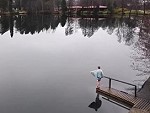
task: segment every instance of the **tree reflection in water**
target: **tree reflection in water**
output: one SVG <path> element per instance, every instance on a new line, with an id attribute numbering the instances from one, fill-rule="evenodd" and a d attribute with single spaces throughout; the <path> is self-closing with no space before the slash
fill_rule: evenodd
<path id="1" fill-rule="evenodd" d="M 10 17 L 6 16 L 1 16 L 0 19 L 0 32 L 2 36 L 5 32 L 10 31 L 10 36 L 13 37 L 13 30 L 15 26 L 16 31 L 20 33 L 21 34 L 32 34 L 39 33 L 45 30 L 46 31 L 50 29 L 53 31 L 56 31 L 59 24 L 63 27 L 65 28 L 65 34 L 66 36 L 71 35 L 76 32 L 77 32 L 78 29 L 81 29 L 83 36 L 90 38 L 91 38 L 96 31 L 100 28 L 101 28 L 111 35 L 113 32 L 118 38 L 118 42 L 123 42 L 127 45 L 130 46 L 132 45 L 134 52 L 132 56 L 131 56 L 133 60 L 131 66 L 133 69 L 138 71 L 140 73 L 136 75 L 139 76 L 145 76 L 150 75 L 150 18 L 149 16 L 145 16 L 141 17 L 134 16 L 115 18 L 111 17 L 107 18 L 68 18 L 64 15 L 61 16 L 57 15 L 23 15 L 25 16 L 17 15 L 18 16 L 11 15 Z M 141 80 L 141 78 L 134 81 L 137 82 L 138 85 L 140 80 L 141 83 L 141 81 L 145 81 L 145 77 L 143 80 Z"/>
<path id="2" fill-rule="evenodd" d="M 12 32 L 12 28 L 15 27 L 18 32 L 20 32 L 20 34 L 26 34 L 30 33 L 33 34 L 37 32 L 38 33 L 44 30 L 53 29 L 51 30 L 56 30 L 60 23 L 63 28 L 65 25 L 65 33 L 66 35 L 70 35 L 74 33 L 74 31 L 77 31 L 77 29 L 81 29 L 84 36 L 88 37 L 92 37 L 95 32 L 100 28 L 104 29 L 102 30 L 107 30 L 108 34 L 110 34 L 110 35 L 115 32 L 119 39 L 117 40 L 121 41 L 123 37 L 124 39 L 128 44 L 131 41 L 134 36 L 135 30 L 134 30 L 137 26 L 138 28 L 138 20 L 126 18 L 68 18 L 64 15 L 61 16 L 57 15 L 23 15 L 25 16 L 18 15 L 16 16 L 13 15 L 9 16 L 1 16 L 0 19 L 0 33 L 3 34 L 9 30 L 10 30 L 11 34 L 12 38 L 13 37 Z M 15 26 L 14 27 L 14 22 L 15 22 Z"/>
<path id="3" fill-rule="evenodd" d="M 150 21 L 149 17 L 142 17 L 142 18 L 138 24 L 139 29 L 139 33 L 138 37 L 139 35 L 138 42 L 137 40 L 133 46 L 134 48 L 134 53 L 132 54 L 133 62 L 131 66 L 133 67 L 133 69 L 138 71 L 137 77 L 139 77 L 139 79 L 134 81 L 141 86 L 142 84 L 143 86 L 143 82 L 145 82 L 149 76 L 150 74 Z"/>

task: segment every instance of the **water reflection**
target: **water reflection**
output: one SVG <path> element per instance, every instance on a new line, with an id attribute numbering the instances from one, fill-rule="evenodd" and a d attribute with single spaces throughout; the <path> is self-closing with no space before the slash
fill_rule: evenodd
<path id="1" fill-rule="evenodd" d="M 33 34 L 38 33 L 49 30 L 56 31 L 58 26 L 60 25 L 60 26 L 65 28 L 65 33 L 63 33 L 67 36 L 76 33 L 80 28 L 84 37 L 92 37 L 94 33 L 100 29 L 100 28 L 106 31 L 110 35 L 114 33 L 118 38 L 118 42 L 123 42 L 127 45 L 129 46 L 133 45 L 133 49 L 134 51 L 132 56 L 131 54 L 132 60 L 132 62 L 131 67 L 139 72 L 137 76 L 149 75 L 150 73 L 150 44 L 150 21 L 149 16 L 140 17 L 134 16 L 116 18 L 112 17 L 106 18 L 74 18 L 68 17 L 68 18 L 64 15 L 61 16 L 57 15 L 18 15 L 16 16 L 13 15 L 9 16 L 1 16 L 0 19 L 0 33 L 2 36 L 5 32 L 10 31 L 10 36 L 13 37 L 14 33 L 14 29 L 21 34 Z M 139 80 L 135 80 L 136 83 Z"/>
<path id="2" fill-rule="evenodd" d="M 100 107 L 105 107 L 105 102 L 103 102 L 103 106 L 101 106 L 101 101 L 98 94 L 96 98 L 91 104 L 88 102 L 87 101 L 90 95 L 88 91 L 85 91 L 94 84 L 90 82 L 89 78 L 85 78 L 86 72 L 91 69 L 91 64 L 97 64 L 92 62 L 102 61 L 104 59 L 112 59 L 112 60 L 101 62 L 107 66 L 113 63 L 112 58 L 118 55 L 117 60 L 126 62 L 127 61 L 125 57 L 122 59 L 119 57 L 120 51 L 116 52 L 114 56 L 111 54 L 117 49 L 101 49 L 102 48 L 108 48 L 111 46 L 99 46 L 103 43 L 104 45 L 110 40 L 101 41 L 101 37 L 96 39 L 97 46 L 92 48 L 91 44 L 92 40 L 90 40 L 91 42 L 84 42 L 76 43 L 80 41 L 76 39 L 76 42 L 70 43 L 72 41 L 64 41 L 63 44 L 68 46 L 63 46 L 60 43 L 49 44 L 54 42 L 50 39 L 49 42 L 46 40 L 48 43 L 41 43 L 41 37 L 38 41 L 37 46 L 33 44 L 34 40 L 26 41 L 25 39 L 17 41 L 14 35 L 15 31 L 21 34 L 33 34 L 38 33 L 49 30 L 49 29 L 56 32 L 57 28 L 64 27 L 65 31 L 64 34 L 67 36 L 71 35 L 75 33 L 80 29 L 82 32 L 83 36 L 92 38 L 93 34 L 97 32 L 100 29 L 106 30 L 108 34 L 116 34 L 118 37 L 118 42 L 123 42 L 127 45 L 132 46 L 134 51 L 131 59 L 132 59 L 131 65 L 133 69 L 138 71 L 137 77 L 148 75 L 150 71 L 150 49 L 149 44 L 150 40 L 149 35 L 150 37 L 150 22 L 147 17 L 113 18 L 71 18 L 61 17 L 57 15 L 30 15 L 26 16 L 10 16 L 12 17 L 4 16 L 0 16 L 0 32 L 2 35 L 6 32 L 10 32 L 10 36 L 15 38 L 13 40 L 15 44 L 12 45 L 5 42 L 6 46 L 1 45 L 1 53 L 4 53 L 1 56 L 1 68 L 2 72 L 1 77 L 1 106 L 1 111 L 7 113 L 14 110 L 14 113 L 17 111 L 23 111 L 22 108 L 25 108 L 24 112 L 37 112 L 43 112 L 44 110 L 50 112 L 57 113 L 61 111 L 67 113 L 75 111 L 88 113 L 87 104 L 91 105 L 88 106 L 95 110 L 101 110 Z M 109 54 L 104 54 L 104 56 L 99 53 L 94 56 L 89 54 L 90 46 L 92 52 L 94 49 L 93 53 L 97 53 L 97 48 L 102 50 L 102 53 L 111 53 Z M 127 68 L 123 69 L 120 68 L 115 68 L 114 74 L 120 69 L 126 71 L 124 75 L 127 75 L 126 79 L 131 76 Z M 70 70 L 69 74 L 62 70 L 61 77 L 58 78 L 59 72 L 57 72 L 58 68 L 64 70 Z M 135 79 L 135 82 L 139 82 L 144 81 L 140 78 Z M 108 74 L 112 74 L 112 70 L 110 68 Z M 86 85 L 81 84 L 87 79 Z M 6 109 L 9 105 L 13 109 Z M 61 84 L 56 85 L 56 81 Z M 17 105 L 19 110 L 15 110 Z M 43 48 L 47 51 L 42 52 Z M 79 44 L 77 48 L 76 49 L 76 44 Z M 67 81 L 70 76 L 71 80 Z M 122 63 L 118 63 L 115 65 L 119 65 Z M 127 52 L 122 49 L 121 51 L 125 52 Z M 81 56 L 77 54 L 82 53 Z M 41 106 L 42 104 L 42 108 L 36 106 Z M 57 104 L 58 109 L 55 108 Z M 107 104 L 106 109 L 107 111 L 108 106 Z M 0 42 L 3 43 L 4 39 Z M 10 70 L 7 69 L 11 66 Z M 4 41 L 10 41 L 9 39 Z M 90 60 L 86 58 L 92 58 Z M 27 42 L 29 45 L 26 46 Z M 14 52 L 13 57 L 12 52 Z M 78 104 L 81 102 L 83 104 Z M 116 111 L 111 111 L 116 113 Z M 38 51 L 35 50 L 38 48 Z"/>
<path id="3" fill-rule="evenodd" d="M 143 19 L 148 20 L 149 20 L 149 17 L 142 18 L 140 17 L 124 17 L 116 18 L 112 17 L 106 18 L 68 18 L 64 15 L 61 16 L 57 15 L 25 15 L 23 16 L 19 15 L 15 16 L 11 15 L 12 16 L 1 16 L 0 19 L 0 33 L 3 34 L 9 30 L 10 30 L 10 36 L 13 37 L 13 28 L 15 27 L 18 32 L 20 32 L 20 34 L 26 34 L 30 33 L 33 34 L 37 32 L 38 33 L 44 30 L 50 30 L 48 29 L 56 30 L 59 24 L 63 27 L 66 26 L 65 30 L 65 34 L 68 35 L 70 35 L 74 33 L 79 29 L 81 29 L 84 36 L 89 37 L 93 36 L 94 33 L 100 28 L 104 29 L 102 30 L 107 30 L 108 34 L 110 34 L 115 33 L 118 37 L 118 42 L 125 41 L 126 44 L 129 45 L 133 44 L 135 35 L 137 35 L 136 29 L 137 27 L 141 30 L 140 31 L 139 35 L 143 35 L 142 32 L 149 32 L 148 29 L 145 31 L 141 28 L 140 27 L 142 23 L 140 22 L 144 22 Z"/>
<path id="4" fill-rule="evenodd" d="M 61 17 L 58 15 L 29 15 L 23 16 L 17 15 L 19 16 L 9 16 L 11 17 L 5 16 L 1 16 L 0 22 L 1 26 L 1 34 L 3 34 L 9 30 L 10 30 L 10 34 L 12 38 L 13 37 L 13 33 L 14 21 L 15 23 L 15 28 L 22 34 L 27 34 L 29 33 L 34 34 L 35 32 L 39 32 L 38 33 L 43 30 L 47 30 L 50 29 L 55 30 L 57 27 L 59 23 L 60 23 L 63 28 L 66 24 L 65 34 L 68 35 L 74 34 L 73 33 L 73 31 L 75 31 L 80 28 L 81 29 L 84 36 L 90 37 L 100 28 L 107 30 L 108 34 L 112 34 L 114 31 L 118 37 L 118 41 L 120 42 L 123 40 L 125 41 L 127 45 L 131 45 L 133 43 L 133 39 L 136 34 L 136 27 L 140 27 L 139 24 L 140 20 L 141 22 L 143 18 L 132 17 L 128 18 L 68 18 L 64 15 L 61 16 Z M 143 30 L 140 29 L 141 33 L 142 31 L 143 33 Z M 148 31 L 144 31 L 145 32 L 147 32 Z M 147 17 L 146 20 L 148 19 Z"/>
<path id="5" fill-rule="evenodd" d="M 100 108 L 102 104 L 102 102 L 99 98 L 99 94 L 97 92 L 97 95 L 95 101 L 91 103 L 88 107 L 95 109 L 95 111 L 98 111 L 99 107 Z"/>
<path id="6" fill-rule="evenodd" d="M 138 34 L 139 38 L 138 39 L 133 46 L 133 50 L 134 50 L 131 56 L 132 58 L 132 62 L 131 66 L 133 69 L 138 71 L 137 75 L 135 75 L 141 79 L 138 79 L 134 80 L 135 83 L 141 87 L 142 85 L 149 76 L 150 74 L 150 19 L 149 19 L 146 17 L 142 17 L 142 19 L 138 21 L 140 21 L 139 25 L 138 23 L 139 31 L 139 36 Z"/>

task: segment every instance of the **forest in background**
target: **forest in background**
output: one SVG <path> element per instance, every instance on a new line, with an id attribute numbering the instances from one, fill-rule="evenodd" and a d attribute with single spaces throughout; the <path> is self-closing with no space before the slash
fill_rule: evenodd
<path id="1" fill-rule="evenodd" d="M 23 11 L 35 13 L 40 12 L 46 12 L 51 13 L 55 12 L 56 9 L 59 10 L 61 9 L 66 11 L 68 7 L 75 6 L 89 7 L 94 6 L 107 6 L 108 10 L 112 12 L 117 8 L 122 8 L 122 11 L 127 9 L 130 10 L 134 10 L 136 11 L 141 10 L 145 12 L 146 10 L 150 10 L 150 0 L 0 0 L 0 13 L 2 14 L 4 12 L 14 12 Z"/>

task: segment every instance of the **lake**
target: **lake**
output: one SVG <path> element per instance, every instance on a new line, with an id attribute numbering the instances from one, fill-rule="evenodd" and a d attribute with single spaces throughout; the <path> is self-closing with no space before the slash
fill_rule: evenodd
<path id="1" fill-rule="evenodd" d="M 96 80 L 90 73 L 90 71 L 95 70 L 100 65 L 106 76 L 125 81 L 136 85 L 140 88 L 144 81 L 149 77 L 150 70 L 150 46 L 146 42 L 150 41 L 149 36 L 149 27 L 147 21 L 149 18 L 134 17 L 122 18 L 106 18 L 92 19 L 70 18 L 46 15 L 31 15 L 27 16 L 13 16 L 9 17 L 1 16 L 0 29 L 1 36 L 0 37 L 0 89 L 0 112 L 3 113 L 50 113 L 94 113 L 97 111 L 88 107 L 96 98 Z M 106 100 L 100 95 L 101 105 L 97 112 L 106 113 L 127 113 L 128 110 Z M 114 82 L 112 87 L 132 93 L 135 93 L 130 86 Z M 102 79 L 101 85 L 108 86 L 108 80 Z"/>

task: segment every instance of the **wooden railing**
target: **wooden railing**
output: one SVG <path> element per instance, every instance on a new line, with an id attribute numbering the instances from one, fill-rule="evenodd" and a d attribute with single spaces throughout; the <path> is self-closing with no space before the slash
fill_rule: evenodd
<path id="1" fill-rule="evenodd" d="M 105 78 L 109 79 L 109 87 L 110 89 L 112 84 L 111 83 L 112 80 L 115 81 L 125 84 L 129 85 L 134 86 L 134 94 L 135 98 L 137 95 L 136 91 L 137 93 L 137 86 L 133 84 L 129 83 L 119 80 L 112 78 L 104 76 L 103 78 Z"/>

